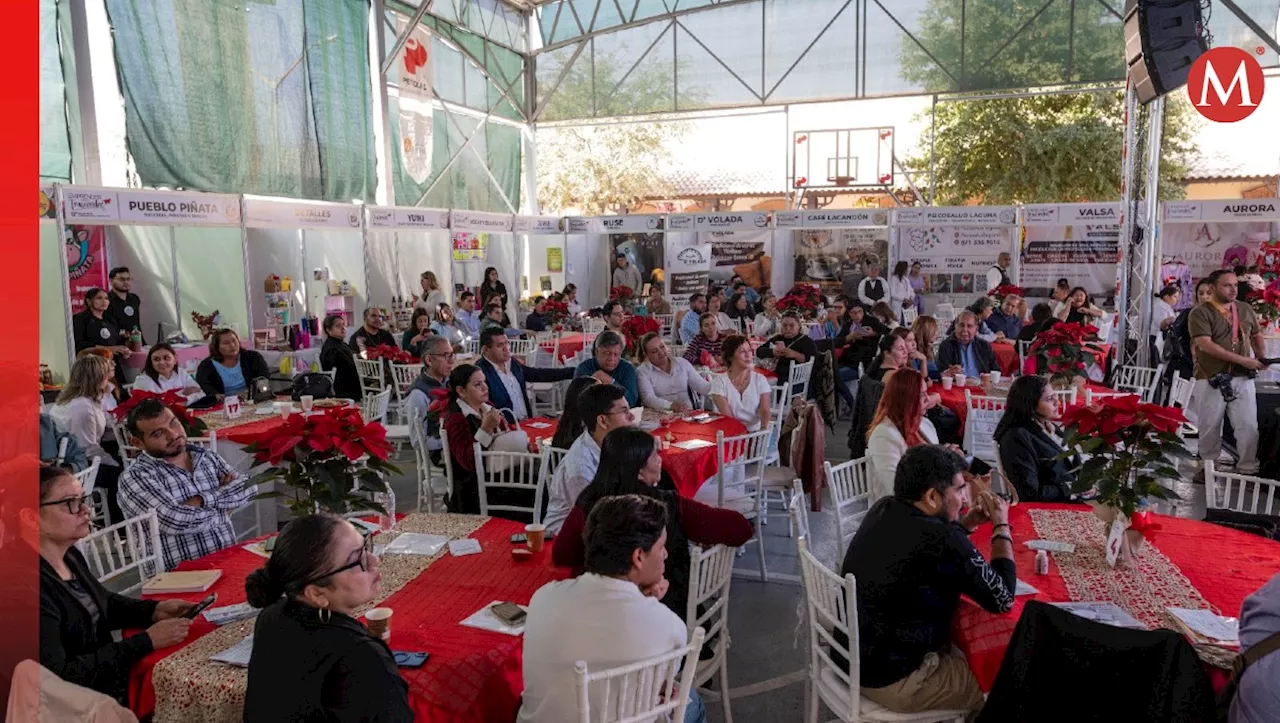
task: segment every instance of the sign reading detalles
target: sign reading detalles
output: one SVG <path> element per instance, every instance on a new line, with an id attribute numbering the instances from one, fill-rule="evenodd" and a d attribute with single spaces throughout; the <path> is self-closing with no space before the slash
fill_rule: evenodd
<path id="1" fill-rule="evenodd" d="M 987 293 L 986 272 L 996 264 L 1000 253 L 1014 251 L 1013 244 L 1016 215 L 1014 207 L 939 207 L 894 210 L 895 260 L 920 263 L 925 281 L 924 293 L 943 294 L 983 294 Z"/>
<path id="2" fill-rule="evenodd" d="M 1262 253 L 1262 246 L 1270 242 L 1280 242 L 1280 199 L 1238 199 L 1220 201 L 1168 202 L 1163 205 L 1163 220 L 1161 228 L 1162 261 L 1159 284 L 1178 283 L 1182 291 L 1177 308 L 1186 308 L 1194 303 L 1194 283 L 1218 269 L 1240 266 L 1259 266 L 1262 271 L 1280 269 L 1280 258 L 1272 258 L 1277 255 Z"/>
<path id="3" fill-rule="evenodd" d="M 1119 262 L 1120 204 L 1077 204 L 1033 205 L 1024 207 L 1019 270 L 1019 284 L 1029 297 L 1049 297 L 1058 279 L 1066 278 L 1072 287 L 1081 286 L 1101 304 L 1109 304 L 1115 292 L 1116 266 Z"/>

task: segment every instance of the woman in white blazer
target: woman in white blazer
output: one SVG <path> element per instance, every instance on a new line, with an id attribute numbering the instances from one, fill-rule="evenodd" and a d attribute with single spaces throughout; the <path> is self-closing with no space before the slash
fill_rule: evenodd
<path id="1" fill-rule="evenodd" d="M 937 432 L 933 425 L 923 414 L 930 404 L 926 379 L 920 372 L 907 368 L 892 372 L 885 380 L 885 387 L 870 427 L 867 449 L 872 474 L 869 504 L 873 504 L 881 498 L 892 495 L 897 467 L 907 449 L 923 444 L 938 444 Z"/>
<path id="2" fill-rule="evenodd" d="M 903 323 L 903 311 L 905 307 L 914 308 L 916 295 L 908 273 L 910 267 L 906 261 L 899 261 L 896 265 L 893 273 L 888 280 L 889 292 L 889 305 L 897 320 Z"/>

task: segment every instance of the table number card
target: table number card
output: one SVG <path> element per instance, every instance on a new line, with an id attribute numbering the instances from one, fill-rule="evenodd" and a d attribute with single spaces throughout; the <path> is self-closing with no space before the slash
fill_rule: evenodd
<path id="1" fill-rule="evenodd" d="M 1124 541 L 1124 533 L 1128 528 L 1130 523 L 1129 519 L 1121 514 L 1117 514 L 1115 519 L 1111 525 L 1106 544 L 1106 559 L 1109 566 L 1114 568 Z"/>
<path id="2" fill-rule="evenodd" d="M 228 420 L 240 418 L 242 412 L 241 403 L 237 395 L 228 395 L 224 401 L 224 411 L 225 415 Z"/>

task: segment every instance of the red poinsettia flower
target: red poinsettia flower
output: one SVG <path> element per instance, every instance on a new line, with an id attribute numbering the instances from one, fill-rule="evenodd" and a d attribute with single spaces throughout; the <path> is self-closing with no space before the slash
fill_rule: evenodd
<path id="1" fill-rule="evenodd" d="M 385 359 L 394 363 L 405 364 L 415 364 L 420 362 L 419 358 L 404 350 L 390 345 L 382 344 L 365 350 L 365 358 L 369 360 L 374 360 Z"/>
<path id="2" fill-rule="evenodd" d="M 626 299 L 632 297 L 634 293 L 630 287 L 625 285 L 611 287 L 609 294 L 610 300 L 615 300 Z"/>
<path id="3" fill-rule="evenodd" d="M 988 296 L 1001 300 L 1010 295 L 1021 297 L 1025 296 L 1023 289 L 1021 287 L 1011 284 L 1004 284 L 996 287 L 988 292 Z"/>
<path id="4" fill-rule="evenodd" d="M 181 423 L 188 436 L 201 436 L 207 429 L 207 425 L 188 411 L 186 397 L 177 391 L 170 391 L 160 394 L 143 391 L 133 391 L 128 400 L 119 404 L 112 412 L 117 421 L 123 421 L 131 410 L 144 400 L 151 399 L 157 399 L 168 408 Z"/>

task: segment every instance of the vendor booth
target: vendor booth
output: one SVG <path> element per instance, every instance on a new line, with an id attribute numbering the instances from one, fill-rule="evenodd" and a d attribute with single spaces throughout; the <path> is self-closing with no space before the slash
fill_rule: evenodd
<path id="1" fill-rule="evenodd" d="M 475 292 L 483 281 L 488 268 L 494 268 L 507 291 L 505 310 L 513 324 L 517 323 L 519 302 L 524 290 L 521 286 L 522 248 L 514 242 L 514 217 L 510 214 L 485 213 L 473 211 L 455 210 L 450 213 L 451 247 L 450 276 L 453 280 L 453 291 L 445 296 L 456 299 L 464 289 Z"/>
<path id="2" fill-rule="evenodd" d="M 858 298 L 858 287 L 870 267 L 878 268 L 881 278 L 887 278 L 890 268 L 888 211 L 877 209 L 854 209 L 825 211 L 784 211 L 775 213 L 775 242 L 781 248 L 791 247 L 789 255 L 792 265 L 792 283 L 806 283 L 818 286 L 830 297 L 842 293 L 854 299 Z M 780 293 L 788 288 L 779 286 Z"/>
<path id="3" fill-rule="evenodd" d="M 411 207 L 390 207 L 368 206 L 367 211 L 365 243 L 370 303 L 388 308 L 397 327 L 406 327 L 412 317 L 415 296 L 422 297 L 421 273 L 433 271 L 447 303 L 452 306 L 456 303 L 452 282 L 450 256 L 449 211 Z"/>
<path id="4" fill-rule="evenodd" d="M 773 259 L 774 240 L 768 211 L 747 211 L 743 212 L 677 214 L 666 217 L 666 254 L 672 270 L 668 293 L 677 299 L 687 299 L 688 295 L 708 285 L 725 287 L 736 275 L 757 291 L 771 285 L 782 294 L 791 285 L 784 279 L 780 281 Z"/>
<path id="5" fill-rule="evenodd" d="M 892 261 L 920 262 L 924 278 L 924 313 L 932 314 L 938 303 L 951 303 L 957 310 L 988 292 L 986 274 L 996 263 L 1000 252 L 1013 254 L 1017 214 L 1014 206 L 928 207 L 894 209 L 892 219 Z M 1016 285 L 1018 279 L 1016 254 L 1014 264 L 1006 273 Z"/>
<path id="6" fill-rule="evenodd" d="M 1117 277 L 1116 267 L 1119 262 L 1120 217 L 1121 209 L 1119 203 L 1081 203 L 1077 204 L 1040 204 L 1021 207 L 1017 261 L 1019 285 L 1023 288 L 1027 297 L 1034 299 L 1048 299 L 1059 278 L 1067 278 L 1071 287 L 1081 286 L 1102 307 L 1113 308 Z"/>
<path id="7" fill-rule="evenodd" d="M 565 237 L 560 217 L 548 216 L 516 216 L 514 222 L 517 243 L 523 246 L 523 259 L 522 274 L 528 281 L 530 296 L 548 296 L 552 293 L 562 291 L 566 285 L 566 270 Z"/>

